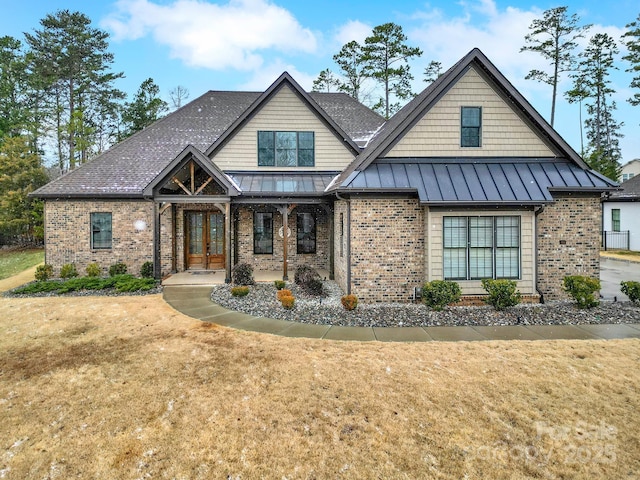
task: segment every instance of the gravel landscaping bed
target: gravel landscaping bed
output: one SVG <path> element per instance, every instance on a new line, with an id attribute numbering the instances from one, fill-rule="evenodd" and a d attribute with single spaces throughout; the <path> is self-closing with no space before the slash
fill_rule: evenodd
<path id="1" fill-rule="evenodd" d="M 288 283 L 286 288 L 291 289 L 296 299 L 293 310 L 285 310 L 276 298 L 276 289 L 272 283 L 258 283 L 250 287 L 250 293 L 244 297 L 233 297 L 230 292 L 231 287 L 227 285 L 214 286 L 211 296 L 212 301 L 226 308 L 256 316 L 280 319 L 304 323 L 349 326 L 385 327 L 392 326 L 445 326 L 544 325 L 590 324 L 607 323 L 640 323 L 640 307 L 634 305 L 630 302 L 601 302 L 600 306 L 585 310 L 576 308 L 572 302 L 556 302 L 544 304 L 524 304 L 499 312 L 489 306 L 471 307 L 449 307 L 440 312 L 433 311 L 422 304 L 359 304 L 356 310 L 349 312 L 344 310 L 339 299 L 344 294 L 334 281 L 324 281 L 325 296 L 311 297 L 303 293 L 297 285 Z"/>

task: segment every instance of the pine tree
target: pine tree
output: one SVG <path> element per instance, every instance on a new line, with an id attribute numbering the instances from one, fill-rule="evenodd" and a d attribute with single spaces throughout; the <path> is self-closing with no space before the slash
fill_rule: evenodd
<path id="1" fill-rule="evenodd" d="M 431 84 L 438 78 L 439 78 L 442 73 L 442 66 L 441 62 L 435 61 L 431 61 L 427 66 L 424 71 L 424 82 Z"/>
<path id="2" fill-rule="evenodd" d="M 628 31 L 621 37 L 629 53 L 623 57 L 630 65 L 626 71 L 635 74 L 630 84 L 631 89 L 640 89 L 640 13 L 636 19 L 637 20 L 626 25 Z M 629 103 L 635 106 L 640 105 L 640 92 L 636 92 L 629 100 L 628 98 Z"/>
<path id="3" fill-rule="evenodd" d="M 317 92 L 326 92 L 328 93 L 338 88 L 341 84 L 340 80 L 336 77 L 330 69 L 325 69 L 320 72 L 317 78 L 313 81 L 312 91 Z"/>
<path id="4" fill-rule="evenodd" d="M 168 111 L 168 104 L 159 97 L 160 90 L 151 77 L 142 82 L 134 97 L 132 102 L 127 102 L 124 107 L 122 118 L 125 127 L 123 135 L 121 139 L 129 136 L 143 129 L 162 117 L 165 112 Z"/>
<path id="5" fill-rule="evenodd" d="M 384 90 L 384 95 L 376 105 L 375 108 L 381 111 L 387 119 L 400 108 L 399 102 L 391 104 L 391 95 L 397 100 L 405 100 L 412 95 L 410 83 L 413 78 L 408 62 L 412 58 L 420 56 L 423 52 L 418 48 L 409 46 L 405 43 L 407 38 L 404 34 L 401 26 L 393 23 L 385 23 L 374 28 L 372 34 L 365 39 L 362 59 L 365 66 L 364 71 L 366 76 L 374 79 L 381 84 Z"/>
<path id="6" fill-rule="evenodd" d="M 340 73 L 344 79 L 340 84 L 339 89 L 351 96 L 358 101 L 363 102 L 362 89 L 363 83 L 366 77 L 365 72 L 365 66 L 363 58 L 362 46 L 357 41 L 350 41 L 342 47 L 339 53 L 333 56 L 333 59 L 340 68 Z"/>
<path id="7" fill-rule="evenodd" d="M 552 86 L 552 94 L 550 124 L 554 125 L 558 85 L 563 72 L 573 71 L 575 60 L 574 50 L 577 46 L 576 40 L 583 37 L 585 32 L 589 29 L 591 25 L 578 26 L 579 18 L 576 14 L 568 15 L 567 11 L 568 7 L 564 6 L 546 10 L 543 14 L 543 18 L 534 20 L 530 26 L 531 32 L 524 37 L 526 45 L 519 50 L 537 52 L 550 62 L 552 73 L 548 73 L 537 69 L 531 70 L 525 78 L 542 82 Z"/>

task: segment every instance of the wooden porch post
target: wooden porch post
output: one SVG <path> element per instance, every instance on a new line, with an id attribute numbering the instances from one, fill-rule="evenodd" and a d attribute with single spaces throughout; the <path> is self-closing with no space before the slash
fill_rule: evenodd
<path id="1" fill-rule="evenodd" d="M 225 283 L 231 283 L 231 217 L 231 206 L 229 201 L 225 205 L 225 237 L 226 235 L 225 244 L 225 266 L 226 274 Z"/>
<path id="2" fill-rule="evenodd" d="M 282 209 L 283 223 L 283 280 L 286 281 L 288 280 L 288 234 L 287 236 L 288 228 L 288 205 L 284 205 Z"/>

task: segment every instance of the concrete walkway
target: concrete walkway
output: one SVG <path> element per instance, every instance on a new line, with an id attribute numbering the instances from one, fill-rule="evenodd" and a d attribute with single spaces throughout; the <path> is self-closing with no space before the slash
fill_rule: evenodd
<path id="1" fill-rule="evenodd" d="M 306 324 L 254 316 L 229 310 L 217 305 L 210 300 L 211 287 L 198 285 L 182 286 L 164 285 L 163 297 L 172 307 L 186 315 L 200 320 L 238 329 L 279 335 L 283 336 L 352 341 L 418 342 L 427 341 L 462 341 L 507 340 L 590 339 L 607 339 L 640 338 L 640 324 L 562 325 L 507 326 L 413 327 L 353 327 Z"/>

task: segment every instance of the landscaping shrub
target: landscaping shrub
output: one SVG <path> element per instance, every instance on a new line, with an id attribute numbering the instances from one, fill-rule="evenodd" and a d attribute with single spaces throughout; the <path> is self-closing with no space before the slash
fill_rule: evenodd
<path id="1" fill-rule="evenodd" d="M 247 286 L 236 286 L 231 288 L 231 292 L 232 296 L 237 297 L 243 297 L 249 294 L 249 287 Z"/>
<path id="2" fill-rule="evenodd" d="M 286 282 L 282 280 L 275 280 L 274 283 L 277 290 L 282 290 L 286 286 Z"/>
<path id="3" fill-rule="evenodd" d="M 276 294 L 277 299 L 280 301 L 283 296 L 291 296 L 293 295 L 291 291 L 292 290 L 286 289 L 280 289 L 282 290 L 278 290 Z"/>
<path id="4" fill-rule="evenodd" d="M 76 268 L 74 264 L 66 264 L 61 267 L 60 277 L 64 279 L 68 279 L 73 278 L 78 276 L 78 273 Z"/>
<path id="5" fill-rule="evenodd" d="M 358 297 L 352 294 L 348 294 L 350 295 L 345 295 L 341 297 L 341 303 L 345 310 L 350 311 L 354 310 L 357 306 L 358 302 Z"/>
<path id="6" fill-rule="evenodd" d="M 575 276 L 568 276 L 563 279 L 563 288 L 576 302 L 579 308 L 591 308 L 599 305 L 599 300 L 595 297 L 595 293 L 600 290 L 601 287 L 599 279 L 592 278 L 584 276 L 577 275 Z"/>
<path id="7" fill-rule="evenodd" d="M 233 279 L 233 283 L 237 285 L 253 285 L 255 282 L 253 276 L 253 268 L 250 264 L 246 263 L 239 263 L 233 268 L 232 275 Z"/>
<path id="8" fill-rule="evenodd" d="M 100 266 L 96 263 L 91 263 L 87 265 L 86 269 L 86 273 L 88 277 L 98 277 L 100 276 L 102 272 Z"/>
<path id="9" fill-rule="evenodd" d="M 628 296 L 630 300 L 635 304 L 640 304 L 640 282 L 634 281 L 622 281 L 621 284 L 621 292 Z"/>
<path id="10" fill-rule="evenodd" d="M 153 262 L 149 261 L 145 261 L 142 265 L 140 269 L 140 276 L 144 278 L 153 278 L 154 276 L 154 266 Z"/>
<path id="11" fill-rule="evenodd" d="M 153 279 L 143 278 L 136 278 L 130 275 L 125 274 L 106 278 L 92 277 L 71 278 L 65 281 L 39 281 L 14 290 L 13 293 L 20 294 L 29 294 L 47 292 L 66 293 L 83 290 L 97 290 L 114 289 L 119 292 L 149 291 L 157 286 L 157 281 Z"/>
<path id="12" fill-rule="evenodd" d="M 517 288 L 517 283 L 513 280 L 501 279 L 497 280 L 489 279 L 482 279 L 482 287 L 489 293 L 488 298 L 485 299 L 485 302 L 492 306 L 497 310 L 503 310 L 508 307 L 514 306 L 520 303 L 521 299 L 521 295 Z"/>
<path id="13" fill-rule="evenodd" d="M 117 275 L 123 275 L 127 273 L 127 265 L 121 262 L 117 262 L 109 267 L 109 274 L 112 278 L 113 277 Z"/>
<path id="14" fill-rule="evenodd" d="M 49 279 L 53 276 L 53 266 L 49 264 L 42 265 L 38 265 L 34 276 L 36 280 L 41 281 L 45 281 Z"/>
<path id="15" fill-rule="evenodd" d="M 320 276 L 315 269 L 306 265 L 302 265 L 296 268 L 294 276 L 294 280 L 307 294 L 318 296 L 323 294 L 323 284 Z"/>
<path id="16" fill-rule="evenodd" d="M 294 305 L 295 301 L 294 297 L 290 295 L 285 295 L 280 298 L 281 303 L 284 308 L 287 309 L 292 309 Z"/>
<path id="17" fill-rule="evenodd" d="M 430 282 L 425 283 L 422 290 L 422 298 L 424 303 L 433 310 L 440 311 L 447 305 L 458 302 L 461 297 L 461 290 L 459 284 L 453 281 L 435 280 Z"/>

